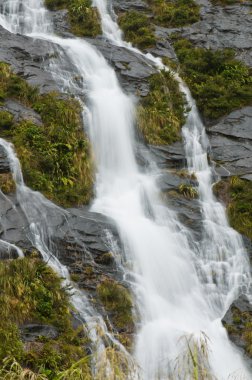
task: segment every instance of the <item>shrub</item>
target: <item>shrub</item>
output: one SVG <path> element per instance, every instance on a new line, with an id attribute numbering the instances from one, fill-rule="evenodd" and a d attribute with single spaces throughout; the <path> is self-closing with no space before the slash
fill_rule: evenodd
<path id="1" fill-rule="evenodd" d="M 155 145 L 159 145 L 170 144 L 181 139 L 180 131 L 180 128 L 183 124 L 185 120 L 184 115 L 184 111 L 185 101 L 183 96 L 179 89 L 178 83 L 170 72 L 166 71 L 162 71 L 162 72 L 152 75 L 149 80 L 150 86 L 150 91 L 148 95 L 141 99 L 138 111 L 138 126 L 147 143 Z"/>
<path id="2" fill-rule="evenodd" d="M 154 14 L 154 22 L 159 25 L 166 27 L 179 27 L 194 23 L 200 20 L 200 16 L 199 7 L 194 0 L 172 0 L 168 1 L 164 0 L 148 0 L 151 8 Z"/>
<path id="3" fill-rule="evenodd" d="M 135 11 L 128 11 L 121 15 L 118 20 L 119 25 L 123 31 L 125 36 L 125 39 L 130 42 L 134 45 L 140 48 L 146 48 L 151 47 L 155 45 L 156 39 L 154 32 L 154 28 L 150 21 L 149 17 L 139 12 Z"/>
<path id="4" fill-rule="evenodd" d="M 181 64 L 182 75 L 188 84 L 196 101 L 200 111 L 207 120 L 215 120 L 227 114 L 236 109 L 252 104 L 252 70 L 244 64 L 235 58 L 235 52 L 230 49 L 224 49 L 215 51 L 203 48 L 195 48 L 189 40 L 181 39 L 175 39 L 174 46 L 176 53 Z"/>

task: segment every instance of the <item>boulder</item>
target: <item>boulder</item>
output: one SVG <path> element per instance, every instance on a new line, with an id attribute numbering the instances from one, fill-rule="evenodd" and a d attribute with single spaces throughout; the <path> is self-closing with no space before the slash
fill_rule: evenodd
<path id="1" fill-rule="evenodd" d="M 56 327 L 50 325 L 34 324 L 25 324 L 19 327 L 20 331 L 21 338 L 23 342 L 33 342 L 39 340 L 40 338 L 55 339 L 59 336 L 59 333 Z"/>

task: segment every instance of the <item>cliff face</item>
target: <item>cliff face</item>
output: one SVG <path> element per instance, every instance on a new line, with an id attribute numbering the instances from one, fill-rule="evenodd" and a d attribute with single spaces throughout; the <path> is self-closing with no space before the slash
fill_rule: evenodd
<path id="1" fill-rule="evenodd" d="M 227 205 L 230 222 L 243 236 L 248 252 L 252 257 L 252 208 L 252 93 L 247 89 L 252 83 L 252 18 L 250 5 L 245 2 L 228 5 L 224 2 L 197 1 L 198 6 L 193 13 L 187 14 L 176 26 L 176 16 L 170 17 L 170 9 L 166 20 L 161 17 L 155 1 L 115 0 L 113 5 L 126 35 L 131 39 L 146 52 L 162 58 L 165 63 L 179 70 L 193 92 L 193 79 L 187 71 L 187 62 L 183 63 L 183 57 L 187 54 L 190 60 L 195 60 L 194 74 L 204 77 L 199 86 L 205 85 L 205 92 L 198 94 L 198 103 L 204 95 L 207 108 L 209 96 L 215 96 L 216 88 L 207 87 L 209 70 L 204 68 L 209 56 L 207 51 L 213 51 L 212 60 L 217 59 L 214 53 L 221 49 L 233 49 L 234 53 L 231 58 L 219 58 L 219 65 L 211 78 L 217 78 L 223 65 L 231 71 L 223 74 L 221 86 L 227 88 L 224 78 L 230 75 L 241 75 L 235 90 L 231 87 L 225 99 L 218 95 L 220 100 L 228 104 L 217 117 L 213 117 L 213 111 L 202 115 L 207 125 L 207 132 L 211 146 L 209 157 L 215 164 L 216 173 L 221 177 L 221 183 L 216 186 L 216 195 Z M 68 267 L 74 281 L 94 300 L 95 306 L 105 317 L 112 332 L 118 332 L 123 345 L 130 347 L 135 321 L 131 314 L 133 305 L 128 295 L 127 285 L 124 281 L 122 270 L 109 250 L 109 235 L 113 237 L 120 248 L 118 234 L 112 221 L 98 214 L 90 212 L 86 206 L 68 194 L 67 216 L 56 208 L 47 210 L 47 219 L 50 223 L 51 244 L 55 249 L 61 262 Z M 163 197 L 178 214 L 179 218 L 194 234 L 195 240 L 200 239 L 201 229 L 201 218 L 197 194 L 192 192 L 196 180 L 185 171 L 185 153 L 180 137 L 176 137 L 171 144 L 152 145 L 145 143 L 149 140 L 139 132 L 140 137 L 136 152 L 139 164 L 146 168 L 144 151 L 148 147 L 151 158 L 156 162 L 161 172 L 159 183 Z M 0 61 L 9 64 L 13 73 L 27 82 L 31 86 L 38 87 L 38 96 L 42 97 L 49 93 L 57 93 L 57 99 L 67 101 L 67 95 L 61 93 L 62 86 L 48 70 L 50 63 L 57 59 L 58 47 L 45 41 L 12 34 L 0 27 Z M 143 107 L 160 97 L 164 89 L 163 83 L 157 88 L 152 84 L 159 72 L 145 57 L 121 47 L 116 47 L 99 35 L 93 38 L 86 37 L 104 56 L 114 68 L 125 92 L 133 95 Z M 0 148 L 0 187 L 6 195 L 0 194 L 1 225 L 0 238 L 23 249 L 27 257 L 35 251 L 27 233 L 28 223 L 11 182 L 10 166 L 5 151 Z M 1 95 L 0 114 L 0 136 L 15 142 L 12 132 L 16 126 L 28 121 L 41 128 L 46 125 L 43 116 L 34 102 L 24 100 L 21 95 L 7 93 L 6 97 Z M 244 329 L 247 336 L 252 310 L 242 298 L 232 305 L 224 320 L 234 342 L 243 348 L 247 355 L 251 356 L 251 340 L 244 341 Z M 55 8 L 51 13 L 56 33 L 65 37 L 72 36 L 73 29 L 70 24 L 68 10 Z M 15 248 L 0 244 L 1 258 L 17 258 L 17 252 Z M 176 103 L 177 93 L 171 83 L 164 88 L 169 89 L 171 108 L 182 107 L 183 101 Z M 140 16 L 146 32 L 145 41 L 138 41 L 134 36 L 141 32 Z M 65 57 L 63 69 L 70 73 L 73 69 L 71 62 Z M 119 300 L 117 305 L 111 306 L 107 292 Z M 120 294 L 125 298 L 129 311 L 125 311 L 120 302 Z M 175 114 L 178 131 L 184 119 Z M 125 16 L 133 17 L 133 11 L 136 22 L 132 26 Z M 195 48 L 202 48 L 200 56 L 191 55 Z M 234 317 L 234 311 L 240 310 L 239 325 Z M 243 103 L 236 103 L 233 96 L 245 98 Z M 50 332 L 55 333 L 52 326 L 49 333 L 38 333 L 51 339 Z M 0 78 L 0 95 L 3 83 Z M 240 305 L 246 304 L 245 312 Z M 203 69 L 198 72 L 201 61 Z M 32 322 L 31 331 L 35 320 L 24 322 Z M 82 127 L 80 119 L 77 126 Z M 77 88 L 75 95 L 80 95 Z"/>

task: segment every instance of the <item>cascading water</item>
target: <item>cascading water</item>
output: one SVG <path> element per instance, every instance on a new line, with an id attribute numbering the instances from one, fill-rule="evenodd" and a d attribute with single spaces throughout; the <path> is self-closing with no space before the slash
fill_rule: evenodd
<path id="1" fill-rule="evenodd" d="M 192 107 L 184 133 L 189 166 L 198 175 L 204 225 L 205 237 L 199 249 L 200 257 L 189 246 L 190 233 L 178 222 L 175 214 L 163 205 L 158 196 L 158 189 L 151 173 L 143 173 L 139 170 L 134 155 L 134 105 L 131 99 L 123 93 L 114 72 L 100 54 L 88 44 L 79 39 L 61 39 L 52 35 L 46 19 L 46 29 L 40 29 L 40 21 L 36 21 L 31 29 L 25 29 L 26 9 L 28 13 L 33 9 L 36 20 L 41 20 L 38 16 L 39 10 L 44 18 L 46 14 L 41 2 L 29 0 L 16 2 L 12 8 L 10 0 L 4 0 L 1 10 L 3 16 L 0 20 L 4 26 L 15 32 L 20 31 L 19 26 L 24 33 L 43 33 L 43 37 L 62 46 L 84 79 L 85 87 L 89 101 L 89 112 L 90 134 L 94 149 L 98 168 L 96 191 L 97 195 L 92 209 L 112 217 L 117 224 L 124 247 L 125 259 L 134 274 L 133 281 L 141 317 L 141 322 L 136 340 L 136 357 L 141 370 L 141 378 L 148 380 L 172 378 L 174 362 L 184 348 L 181 336 L 192 336 L 199 337 L 203 330 L 211 341 L 210 370 L 220 380 L 226 379 L 230 373 L 240 370 L 250 379 L 246 367 L 236 349 L 231 345 L 221 324 L 221 318 L 225 309 L 238 293 L 240 286 L 248 284 L 249 275 L 246 269 L 247 264 L 239 236 L 228 227 L 223 210 L 207 188 L 211 183 L 211 171 L 207 163 L 205 146 L 202 145 L 204 130 L 197 117 L 197 111 L 186 88 L 183 88 Z M 94 0 L 101 14 L 102 22 L 106 37 L 123 44 L 120 32 L 116 24 L 110 17 L 105 0 Z M 228 258 L 223 245 L 227 238 L 221 242 L 214 223 L 223 227 L 230 237 L 229 246 L 232 245 L 232 258 Z M 34 229 L 33 236 L 38 237 L 41 251 L 46 252 L 43 246 L 43 236 Z M 184 372 L 180 378 L 191 380 L 190 376 Z M 26 4 L 29 8 L 18 8 L 18 3 Z M 217 280 L 213 281 L 212 270 L 216 271 Z M 211 239 L 211 250 L 206 251 L 207 244 Z M 206 297 L 206 287 L 209 291 L 210 297 Z M 173 378 L 180 379 L 178 371 Z M 22 23 L 17 17 L 21 13 Z M 200 265 L 200 273 L 196 270 Z"/>

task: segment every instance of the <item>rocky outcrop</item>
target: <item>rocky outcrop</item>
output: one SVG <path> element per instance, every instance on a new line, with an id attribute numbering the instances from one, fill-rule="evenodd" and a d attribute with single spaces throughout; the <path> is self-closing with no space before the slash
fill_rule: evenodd
<path id="1" fill-rule="evenodd" d="M 17 34 L 12 34 L 0 26 L 0 37 L 1 41 L 0 52 L 0 60 L 10 64 L 12 67 L 15 73 L 19 74 L 28 81 L 31 85 L 38 86 L 41 92 L 46 92 L 54 90 L 59 90 L 57 83 L 53 80 L 52 76 L 47 68 L 51 59 L 55 53 L 55 48 L 52 44 L 42 40 L 37 40 Z"/>
<path id="2" fill-rule="evenodd" d="M 251 334 L 252 312 L 252 307 L 246 295 L 241 295 L 237 300 L 233 302 L 225 315 L 222 320 L 223 324 L 227 330 L 230 339 L 235 345 L 239 347 L 243 354 L 251 369 L 252 367 L 251 345 L 252 343 Z"/>
<path id="3" fill-rule="evenodd" d="M 0 106 L 0 111 L 3 110 L 10 112 L 13 116 L 13 121 L 17 123 L 18 123 L 24 120 L 28 120 L 34 123 L 39 126 L 43 125 L 40 115 L 30 108 L 24 106 L 24 105 L 17 101 L 11 99 L 7 99 L 4 103 L 3 106 Z M 1 158 L 1 153 L 0 156 Z"/>
<path id="4" fill-rule="evenodd" d="M 215 49 L 228 48 L 236 49 L 237 56 L 247 64 L 252 66 L 252 34 L 251 23 L 252 19 L 250 5 L 246 2 L 235 5 L 225 7 L 213 5 L 207 0 L 199 0 L 198 2 L 201 6 L 201 21 L 194 24 L 189 27 L 183 29 L 182 33 L 183 37 L 187 38 L 193 42 L 197 46 Z"/>
<path id="5" fill-rule="evenodd" d="M 222 176 L 238 175 L 245 179 L 252 180 L 252 107 L 246 107 L 244 108 L 233 112 L 229 115 L 225 117 L 217 124 L 207 129 L 210 141 L 213 160 L 218 162 L 217 171 Z M 222 166 L 220 171 L 218 165 Z"/>

